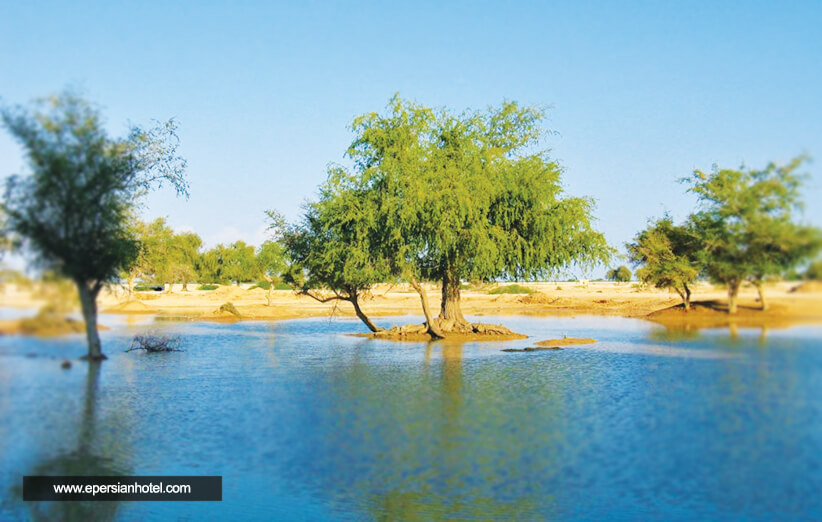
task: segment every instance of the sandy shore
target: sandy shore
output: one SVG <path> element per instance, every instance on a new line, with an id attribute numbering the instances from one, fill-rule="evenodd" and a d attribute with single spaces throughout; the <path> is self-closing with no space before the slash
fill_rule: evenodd
<path id="1" fill-rule="evenodd" d="M 771 310 L 761 312 L 754 287 L 743 287 L 740 294 L 740 312 L 732 318 L 722 311 L 726 298 L 725 289 L 702 283 L 694 289 L 695 310 L 689 313 L 673 308 L 681 302 L 677 295 L 666 291 L 640 288 L 634 283 L 591 282 L 586 286 L 575 283 L 557 283 L 518 283 L 535 290 L 531 295 L 489 294 L 490 287 L 462 291 L 462 306 L 464 314 L 480 322 L 483 316 L 516 315 L 520 314 L 544 316 L 602 315 L 643 318 L 671 326 L 717 327 L 733 323 L 742 326 L 788 326 L 796 324 L 822 323 L 822 284 L 808 283 L 798 289 L 799 283 L 774 283 L 765 287 Z M 195 284 L 184 291 L 176 284 L 171 292 L 138 292 L 130 302 L 122 289 L 101 292 L 98 309 L 103 313 L 132 314 L 157 314 L 162 316 L 206 320 L 234 319 L 233 315 L 218 310 L 224 303 L 232 303 L 243 319 L 274 320 L 335 315 L 355 318 L 351 305 L 346 302 L 324 304 L 286 290 L 273 291 L 271 306 L 267 305 L 266 290 L 247 286 L 223 286 L 211 291 L 198 290 Z M 418 295 L 408 287 L 381 285 L 362 304 L 363 311 L 372 316 L 422 315 Z M 0 292 L 0 307 L 38 308 L 46 302 L 28 290 L 6 285 Z M 436 308 L 439 302 L 439 288 L 435 285 L 426 285 L 431 305 Z"/>

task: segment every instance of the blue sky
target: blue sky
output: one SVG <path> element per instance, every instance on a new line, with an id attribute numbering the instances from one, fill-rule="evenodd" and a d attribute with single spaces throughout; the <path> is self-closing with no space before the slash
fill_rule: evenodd
<path id="1" fill-rule="evenodd" d="M 173 116 L 180 122 L 181 150 L 189 162 L 190 200 L 177 199 L 169 192 L 154 194 L 146 201 L 145 218 L 166 216 L 174 228 L 197 231 L 209 245 L 241 239 L 257 244 L 265 237 L 264 209 L 275 208 L 296 219 L 302 202 L 314 196 L 330 162 L 339 162 L 352 136 L 347 126 L 356 115 L 382 109 L 393 93 L 433 107 L 482 108 L 506 99 L 551 107 L 547 127 L 560 133 L 547 142 L 565 169 L 563 181 L 568 194 L 593 196 L 597 202 L 597 226 L 619 248 L 652 218 L 669 210 L 677 219 L 687 215 L 694 203 L 676 180 L 697 168 L 746 165 L 757 167 L 807 152 L 817 160 L 808 166 L 805 221 L 822 226 L 822 30 L 822 2 L 338 2 L 5 2 L 0 19 L 0 96 L 4 103 L 19 103 L 75 85 L 103 107 L 112 134 L 124 133 L 127 122 L 144 123 Z M 22 170 L 21 152 L 5 133 L 0 136 L 0 176 Z"/>

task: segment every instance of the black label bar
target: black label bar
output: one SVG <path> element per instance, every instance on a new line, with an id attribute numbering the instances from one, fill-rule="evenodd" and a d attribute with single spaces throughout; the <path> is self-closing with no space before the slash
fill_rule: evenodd
<path id="1" fill-rule="evenodd" d="M 222 501 L 222 476 L 23 476 L 23 501 Z"/>

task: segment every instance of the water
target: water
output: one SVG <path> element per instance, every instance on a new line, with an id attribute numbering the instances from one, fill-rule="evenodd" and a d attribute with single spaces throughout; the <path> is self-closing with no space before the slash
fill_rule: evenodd
<path id="1" fill-rule="evenodd" d="M 437 519 L 441 518 L 674 520 L 681 519 L 820 519 L 822 506 L 822 329 L 815 326 L 772 331 L 742 330 L 735 340 L 724 330 L 677 334 L 638 320 L 615 318 L 482 318 L 502 323 L 533 338 L 505 343 L 399 343 L 368 340 L 344 335 L 363 330 L 357 321 L 317 319 L 269 323 L 163 323 L 157 327 L 184 335 L 186 352 L 158 354 L 123 353 L 133 335 L 148 326 L 121 322 L 102 336 L 109 358 L 96 373 L 81 361 L 62 371 L 59 359 L 81 356 L 85 349 L 81 335 L 52 341 L 6 336 L 0 344 L 0 519 L 151 520 L 219 520 Z M 23 474 L 223 475 L 223 502 L 25 503 L 19 499 Z M 564 336 L 596 337 L 597 345 L 549 352 L 501 353 L 501 347 L 527 347 L 537 340 Z"/>

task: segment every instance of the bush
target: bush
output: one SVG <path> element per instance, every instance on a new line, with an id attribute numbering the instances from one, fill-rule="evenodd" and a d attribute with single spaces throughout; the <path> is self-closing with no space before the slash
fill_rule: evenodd
<path id="1" fill-rule="evenodd" d="M 606 279 L 616 282 L 627 282 L 631 280 L 632 274 L 630 270 L 624 265 L 614 269 L 609 270 L 606 274 Z"/>
<path id="2" fill-rule="evenodd" d="M 53 305 L 47 305 L 40 309 L 36 316 L 29 318 L 25 318 L 20 321 L 20 331 L 26 335 L 54 336 L 73 333 L 81 333 L 85 332 L 85 325 L 83 321 L 79 321 L 66 317 Z"/>
<path id="3" fill-rule="evenodd" d="M 180 349 L 181 339 L 179 336 L 167 336 L 151 334 L 136 335 L 133 339 L 130 348 L 124 351 L 129 352 L 139 350 L 145 351 L 149 353 L 166 352 L 176 352 L 183 351 Z"/>
<path id="4" fill-rule="evenodd" d="M 219 307 L 218 312 L 226 312 L 231 314 L 238 318 L 242 318 L 240 313 L 234 305 L 230 302 L 227 302 Z"/>
<path id="5" fill-rule="evenodd" d="M 501 286 L 493 289 L 488 293 L 493 295 L 506 294 L 533 294 L 535 290 L 515 284 L 511 284 L 513 285 Z"/>
<path id="6" fill-rule="evenodd" d="M 203 284 L 199 286 L 198 290 L 207 290 L 205 291 L 212 290 L 216 290 L 219 286 L 220 285 L 210 284 Z"/>
<path id="7" fill-rule="evenodd" d="M 163 285 L 156 285 L 141 283 L 135 285 L 134 290 L 139 292 L 152 291 L 161 292 L 165 289 Z"/>

